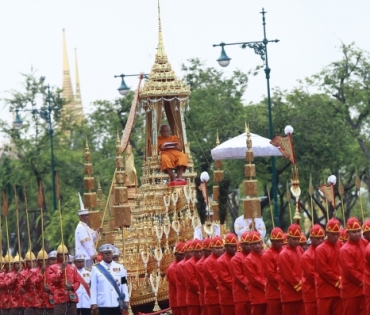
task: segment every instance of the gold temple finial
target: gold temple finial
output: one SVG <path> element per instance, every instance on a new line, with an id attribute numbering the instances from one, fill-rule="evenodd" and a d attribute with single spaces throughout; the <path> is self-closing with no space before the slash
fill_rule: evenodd
<path id="1" fill-rule="evenodd" d="M 162 30 L 160 14 L 160 1 L 158 0 L 158 35 L 158 39 L 157 56 L 160 57 L 165 57 L 167 60 L 167 58 L 164 47 L 162 34 Z"/>
<path id="2" fill-rule="evenodd" d="M 216 136 L 216 146 L 220 145 L 219 134 L 217 129 Z"/>
<path id="3" fill-rule="evenodd" d="M 63 91 L 62 94 L 62 98 L 66 100 L 67 101 L 73 101 L 74 99 L 73 91 L 72 86 L 70 74 L 69 64 L 67 51 L 66 38 L 65 33 L 65 29 L 63 29 L 63 83 L 62 87 Z M 69 106 L 74 105 L 70 103 L 66 105 Z"/>

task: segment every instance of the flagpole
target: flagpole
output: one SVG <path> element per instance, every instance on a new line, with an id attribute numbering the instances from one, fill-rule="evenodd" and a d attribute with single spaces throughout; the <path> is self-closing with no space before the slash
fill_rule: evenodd
<path id="1" fill-rule="evenodd" d="M 7 221 L 8 213 L 8 204 L 6 198 L 5 192 L 4 191 L 2 192 L 3 198 L 3 211 L 5 218 L 6 229 L 7 245 L 8 249 L 7 251 L 9 256 L 11 256 L 10 251 L 9 235 L 8 228 L 8 219 Z"/>
<path id="2" fill-rule="evenodd" d="M 39 208 L 40 206 L 41 218 L 41 223 L 42 241 L 43 260 L 43 266 L 45 266 L 45 256 L 44 258 L 45 249 L 44 230 L 44 224 L 43 211 L 44 201 L 42 185 L 42 181 L 40 179 L 39 185 L 38 204 Z"/>
<path id="3" fill-rule="evenodd" d="M 20 234 L 20 228 L 19 215 L 18 200 L 17 196 L 16 185 L 14 185 L 14 192 L 16 216 L 17 226 L 18 247 L 18 254 L 20 269 L 20 270 L 24 269 L 22 268 L 21 259 L 21 251 Z"/>
<path id="4" fill-rule="evenodd" d="M 58 203 L 58 208 L 60 225 L 61 241 L 63 252 L 63 263 L 65 264 L 64 244 L 63 229 L 62 217 L 61 208 L 60 194 L 59 177 L 58 173 L 57 171 L 55 175 L 56 185 L 56 192 Z M 67 279 L 66 268 L 64 269 L 65 277 L 65 281 L 66 285 L 68 284 Z"/>
<path id="5" fill-rule="evenodd" d="M 24 193 L 25 206 L 26 216 L 27 227 L 28 237 L 28 248 L 31 253 L 32 250 L 32 246 L 31 239 L 29 221 L 28 204 L 26 192 L 26 189 L 24 185 L 23 189 Z"/>

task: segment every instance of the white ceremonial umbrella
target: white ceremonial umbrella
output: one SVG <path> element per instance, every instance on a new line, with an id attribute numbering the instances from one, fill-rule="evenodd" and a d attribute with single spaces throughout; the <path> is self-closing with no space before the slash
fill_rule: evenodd
<path id="1" fill-rule="evenodd" d="M 228 140 L 211 150 L 211 153 L 213 160 L 238 159 L 245 159 L 247 147 L 246 142 L 247 137 L 245 132 L 240 135 Z M 270 139 L 251 133 L 252 147 L 253 152 L 255 157 L 274 156 L 282 156 L 282 154 L 277 147 L 270 144 Z"/>

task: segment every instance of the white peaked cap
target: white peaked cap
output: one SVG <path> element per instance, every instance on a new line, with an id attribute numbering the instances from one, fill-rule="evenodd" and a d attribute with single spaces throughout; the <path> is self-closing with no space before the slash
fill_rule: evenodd
<path id="1" fill-rule="evenodd" d="M 80 193 L 78 193 L 80 205 L 80 209 L 78 210 L 78 214 L 79 216 L 84 215 L 90 214 L 89 213 L 87 209 L 85 209 L 84 204 L 81 197 Z"/>

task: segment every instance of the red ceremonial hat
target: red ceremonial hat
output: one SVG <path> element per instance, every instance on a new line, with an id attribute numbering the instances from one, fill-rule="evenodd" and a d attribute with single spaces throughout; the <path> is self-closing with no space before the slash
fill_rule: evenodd
<path id="1" fill-rule="evenodd" d="M 235 234 L 233 233 L 228 233 L 225 238 L 225 245 L 237 245 L 238 241 L 238 240 Z"/>
<path id="2" fill-rule="evenodd" d="M 289 244 L 288 243 L 288 239 L 287 241 L 288 234 L 286 233 L 283 234 L 284 238 L 283 241 L 283 245 Z"/>
<path id="3" fill-rule="evenodd" d="M 366 220 L 362 227 L 363 233 L 366 232 L 370 231 L 370 220 Z"/>
<path id="4" fill-rule="evenodd" d="M 346 229 L 342 228 L 340 230 L 339 239 L 341 242 L 348 241 L 349 237 L 347 233 Z"/>
<path id="5" fill-rule="evenodd" d="M 240 252 L 242 251 L 241 244 L 242 243 L 238 242 L 237 247 L 237 251 Z"/>
<path id="6" fill-rule="evenodd" d="M 203 240 L 203 249 L 209 249 L 211 248 L 211 244 L 212 240 L 211 238 L 207 238 Z"/>
<path id="7" fill-rule="evenodd" d="M 180 242 L 176 245 L 175 249 L 175 253 L 177 253 L 184 254 L 185 252 L 185 244 L 184 242 Z"/>
<path id="8" fill-rule="evenodd" d="M 318 224 L 315 224 L 310 230 L 310 238 L 320 238 L 325 237 L 325 232 L 323 228 Z"/>
<path id="9" fill-rule="evenodd" d="M 186 242 L 185 252 L 188 251 L 193 251 L 193 241 L 190 240 Z"/>
<path id="10" fill-rule="evenodd" d="M 216 236 L 212 238 L 211 245 L 212 248 L 221 247 L 223 247 L 224 243 L 223 245 L 223 241 L 221 237 L 220 236 Z"/>
<path id="11" fill-rule="evenodd" d="M 288 229 L 288 236 L 295 238 L 300 238 L 301 236 L 301 230 L 299 225 L 294 223 L 295 224 L 291 224 Z"/>
<path id="12" fill-rule="evenodd" d="M 195 251 L 200 251 L 204 248 L 203 247 L 202 241 L 201 241 L 198 239 L 194 239 L 192 243 L 193 249 Z"/>
<path id="13" fill-rule="evenodd" d="M 340 231 L 340 223 L 337 219 L 333 218 L 329 220 L 326 225 L 326 232 L 337 233 L 341 232 Z"/>
<path id="14" fill-rule="evenodd" d="M 299 244 L 303 244 L 307 243 L 307 239 L 304 233 L 301 233 L 300 240 L 299 239 Z"/>
<path id="15" fill-rule="evenodd" d="M 346 226 L 347 231 L 352 231 L 361 230 L 361 226 L 360 222 L 357 218 L 353 217 L 352 217 L 348 219 Z"/>
<path id="16" fill-rule="evenodd" d="M 251 232 L 248 231 L 244 232 L 241 236 L 240 243 L 250 243 L 250 233 Z"/>
<path id="17" fill-rule="evenodd" d="M 284 233 L 282 229 L 278 227 L 275 227 L 271 232 L 270 236 L 270 240 L 284 240 Z"/>
<path id="18" fill-rule="evenodd" d="M 257 231 L 251 231 L 250 234 L 250 243 L 258 243 L 256 242 L 262 241 L 262 239 L 260 233 Z"/>

